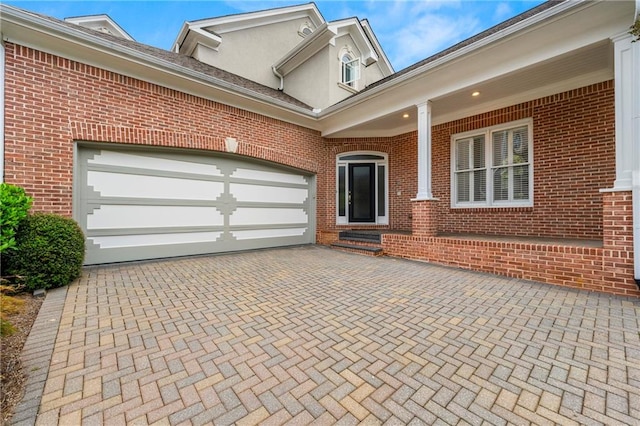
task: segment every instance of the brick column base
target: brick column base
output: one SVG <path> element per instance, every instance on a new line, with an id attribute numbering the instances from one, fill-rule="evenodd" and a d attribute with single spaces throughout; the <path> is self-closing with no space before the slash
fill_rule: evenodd
<path id="1" fill-rule="evenodd" d="M 418 236 L 436 236 L 438 231 L 437 210 L 437 200 L 412 200 L 412 234 Z"/>
<path id="2" fill-rule="evenodd" d="M 613 283 L 615 287 L 621 287 L 638 290 L 634 278 L 634 263 L 632 196 L 631 191 L 621 191 L 617 192 L 603 192 L 603 266 L 604 280 Z"/>

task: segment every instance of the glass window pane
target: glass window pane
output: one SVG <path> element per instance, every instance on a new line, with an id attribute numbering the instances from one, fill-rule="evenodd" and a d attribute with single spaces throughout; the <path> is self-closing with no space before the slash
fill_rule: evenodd
<path id="1" fill-rule="evenodd" d="M 386 179 L 385 174 L 385 166 L 379 165 L 377 169 L 378 171 L 377 177 L 378 183 L 377 181 L 378 189 L 377 197 L 378 209 L 378 216 L 385 216 L 386 212 L 385 193 L 386 195 L 385 187 L 385 183 Z"/>
<path id="2" fill-rule="evenodd" d="M 508 131 L 497 131 L 492 134 L 493 146 L 493 165 L 497 166 L 508 165 Z"/>
<path id="3" fill-rule="evenodd" d="M 513 156 L 514 160 L 514 164 L 521 163 L 525 163 L 529 161 L 528 144 L 528 134 L 527 127 L 521 127 L 523 128 L 513 129 L 513 146 L 514 154 Z"/>
<path id="4" fill-rule="evenodd" d="M 485 168 L 485 149 L 484 136 L 478 136 L 473 138 L 473 168 Z"/>
<path id="5" fill-rule="evenodd" d="M 470 202 L 470 172 L 461 172 L 456 174 L 456 182 L 457 202 Z"/>
<path id="6" fill-rule="evenodd" d="M 456 170 L 465 170 L 469 169 L 469 141 L 470 140 L 466 139 L 456 141 Z"/>
<path id="7" fill-rule="evenodd" d="M 474 181 L 474 196 L 473 201 L 486 201 L 486 170 L 473 171 Z"/>
<path id="8" fill-rule="evenodd" d="M 493 201 L 507 201 L 509 196 L 508 189 L 509 169 L 507 166 L 502 168 L 496 169 L 493 172 Z"/>
<path id="9" fill-rule="evenodd" d="M 339 166 L 338 169 L 338 215 L 342 217 L 346 216 L 346 166 Z"/>
<path id="10" fill-rule="evenodd" d="M 384 157 L 379 155 L 367 154 L 356 154 L 354 155 L 347 155 L 339 157 L 340 162 L 341 161 L 360 160 L 384 160 Z"/>
<path id="11" fill-rule="evenodd" d="M 514 182 L 513 189 L 513 196 L 514 200 L 529 200 L 529 165 L 524 166 L 517 166 L 513 167 L 513 178 Z"/>

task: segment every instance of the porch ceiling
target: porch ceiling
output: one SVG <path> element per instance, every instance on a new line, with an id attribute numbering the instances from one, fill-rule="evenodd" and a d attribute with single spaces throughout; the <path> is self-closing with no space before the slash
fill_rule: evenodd
<path id="1" fill-rule="evenodd" d="M 442 96 L 432 99 L 432 124 L 438 124 L 554 94 L 591 84 L 612 79 L 614 75 L 613 62 L 613 44 L 608 40 L 604 40 L 543 62 L 462 88 Z M 356 137 L 391 136 L 417 130 L 417 107 L 409 106 L 370 121 L 359 124 L 331 135 L 330 137 Z M 471 94 L 477 91 L 481 94 L 475 97 Z"/>

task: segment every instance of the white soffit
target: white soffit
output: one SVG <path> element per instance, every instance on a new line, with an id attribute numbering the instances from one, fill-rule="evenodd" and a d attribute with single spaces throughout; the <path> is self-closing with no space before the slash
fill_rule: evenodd
<path id="1" fill-rule="evenodd" d="M 520 102 L 575 88 L 576 84 L 585 85 L 613 78 L 611 56 L 608 52 L 611 36 L 629 29 L 633 6 L 632 2 L 567 2 L 546 11 L 544 18 L 536 15 L 517 24 L 517 28 L 506 27 L 501 35 L 494 34 L 430 62 L 322 111 L 320 117 L 324 137 L 365 135 L 378 126 L 374 122 L 429 100 L 435 100 L 433 106 L 434 122 L 448 115 L 447 119 L 461 118 L 473 111 L 467 109 L 472 101 L 460 104 L 459 100 L 446 98 L 471 90 L 483 91 L 483 84 L 501 89 L 501 95 L 480 97 L 484 107 L 499 108 L 504 101 Z M 396 120 L 395 126 L 388 122 L 382 131 L 388 136 L 396 134 L 394 129 L 407 128 Z M 437 100 L 443 100 L 443 109 L 439 112 Z M 455 112 L 447 111 L 455 104 Z"/>

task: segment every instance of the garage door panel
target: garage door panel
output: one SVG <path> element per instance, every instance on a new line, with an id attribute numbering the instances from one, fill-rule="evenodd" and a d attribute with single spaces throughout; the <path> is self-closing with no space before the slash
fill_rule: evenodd
<path id="1" fill-rule="evenodd" d="M 258 169 L 236 168 L 231 175 L 231 179 L 237 179 L 252 180 L 258 182 L 266 182 L 294 184 L 305 186 L 309 184 L 308 180 L 306 177 L 289 173 L 274 172 L 262 169 Z"/>
<path id="2" fill-rule="evenodd" d="M 224 218 L 216 207 L 184 206 L 133 205 L 104 205 L 92 211 L 87 217 L 87 231 L 102 229 L 116 229 L 157 227 L 192 226 L 220 226 L 224 224 Z"/>
<path id="3" fill-rule="evenodd" d="M 233 230 L 231 231 L 231 235 L 237 240 L 245 240 L 270 238 L 280 238 L 299 237 L 304 235 L 307 230 L 307 227 L 293 227 L 291 228 L 263 229 Z"/>
<path id="4" fill-rule="evenodd" d="M 92 243 L 99 246 L 101 249 L 110 248 L 137 247 L 159 246 L 166 245 L 201 243 L 212 243 L 217 241 L 222 234 L 222 230 L 217 232 L 196 232 L 180 233 L 142 234 L 134 235 L 130 234 L 102 236 L 95 236 L 89 238 Z"/>
<path id="5" fill-rule="evenodd" d="M 270 208 L 258 207 L 254 208 L 242 207 L 235 210 L 230 217 L 230 226 L 242 225 L 246 226 L 249 225 L 304 224 L 308 223 L 308 217 L 304 210 L 300 208 Z"/>
<path id="6" fill-rule="evenodd" d="M 78 220 L 85 231 L 88 245 L 86 263 L 90 264 L 241 250 L 310 243 L 314 242 L 314 178 L 267 164 L 248 161 L 242 157 L 186 154 L 182 152 L 156 150 L 152 152 L 110 148 L 100 149 L 80 147 L 79 155 L 77 195 L 79 208 Z"/>
<path id="7" fill-rule="evenodd" d="M 230 191 L 236 200 L 240 202 L 274 203 L 293 204 L 304 204 L 308 196 L 308 188 L 277 187 L 269 185 L 247 184 L 242 184 L 230 183 Z"/>
<path id="8" fill-rule="evenodd" d="M 94 171 L 89 171 L 87 177 L 87 183 L 102 197 L 162 198 L 167 199 L 190 200 L 214 200 L 224 192 L 224 182 L 191 179 L 182 177 L 178 178 L 158 176 L 140 175 L 130 173 Z"/>
<path id="9" fill-rule="evenodd" d="M 200 174 L 204 176 L 224 176 L 219 168 L 213 164 L 207 164 L 201 161 L 188 161 L 187 157 L 175 155 L 175 159 L 165 156 L 159 155 L 155 155 L 148 153 L 129 153 L 107 150 L 101 150 L 91 156 L 88 160 L 88 164 L 92 166 L 102 165 L 116 167 L 114 168 L 126 167 L 143 170 L 153 170 L 161 172 L 173 172 L 191 174 Z"/>

